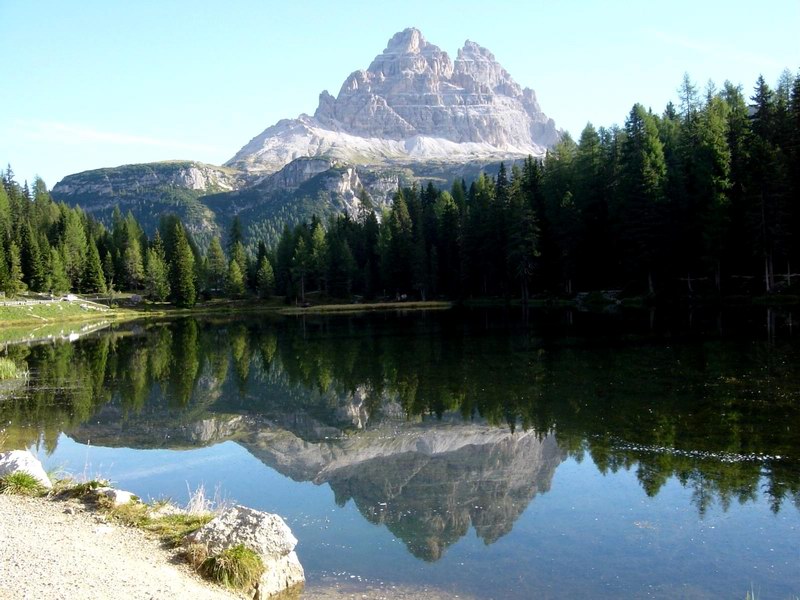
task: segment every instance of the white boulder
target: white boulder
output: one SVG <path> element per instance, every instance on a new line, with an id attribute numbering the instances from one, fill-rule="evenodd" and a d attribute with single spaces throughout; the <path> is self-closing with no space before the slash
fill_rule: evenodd
<path id="1" fill-rule="evenodd" d="M 99 497 L 102 496 L 110 500 L 114 507 L 126 505 L 139 499 L 131 492 L 108 487 L 100 487 L 95 490 L 95 494 Z"/>
<path id="2" fill-rule="evenodd" d="M 280 516 L 238 505 L 226 510 L 206 525 L 187 537 L 187 543 L 197 543 L 205 545 L 212 556 L 228 548 L 241 545 L 251 549 L 261 557 L 265 570 L 257 588 L 256 599 L 267 598 L 305 581 L 304 571 L 294 550 L 297 540 L 288 526 Z"/>
<path id="3" fill-rule="evenodd" d="M 15 450 L 1 453 L 0 454 L 0 478 L 18 472 L 25 472 L 37 479 L 44 488 L 51 489 L 52 484 L 40 461 L 29 451 L 25 450 Z"/>

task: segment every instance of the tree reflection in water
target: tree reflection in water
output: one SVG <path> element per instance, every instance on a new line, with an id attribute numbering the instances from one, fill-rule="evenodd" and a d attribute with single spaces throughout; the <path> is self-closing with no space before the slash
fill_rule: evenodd
<path id="1" fill-rule="evenodd" d="M 524 320 L 489 310 L 478 315 L 458 313 L 250 319 L 233 321 L 188 319 L 114 329 L 74 343 L 10 347 L 6 352 L 32 370 L 29 382 L 0 403 L 0 421 L 8 423 L 6 444 L 16 447 L 40 443 L 53 452 L 59 432 L 105 445 L 142 448 L 199 446 L 232 438 L 269 466 L 296 480 L 330 484 L 340 505 L 352 498 L 366 519 L 386 525 L 417 557 L 434 561 L 471 526 L 488 545 L 505 534 L 537 493 L 547 491 L 557 466 L 568 456 L 580 460 L 588 455 L 602 473 L 633 469 L 645 493 L 654 497 L 671 477 L 692 490 L 692 501 L 702 516 L 714 502 L 726 510 L 733 502 L 748 503 L 764 496 L 777 513 L 788 500 L 800 507 L 800 461 L 795 438 L 800 422 L 800 353 L 793 342 L 774 333 L 760 341 L 744 320 L 733 330 L 708 334 L 671 325 L 654 331 L 649 318 L 533 313 Z M 693 327 L 702 327 L 703 320 L 693 317 Z"/>

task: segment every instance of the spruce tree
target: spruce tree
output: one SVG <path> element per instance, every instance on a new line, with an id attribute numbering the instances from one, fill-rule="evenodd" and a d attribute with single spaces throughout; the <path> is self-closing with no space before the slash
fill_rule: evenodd
<path id="1" fill-rule="evenodd" d="M 48 288 L 53 294 L 60 295 L 70 290 L 70 282 L 65 268 L 63 259 L 59 250 L 55 248 L 51 248 L 50 253 L 50 260 L 49 271 Z"/>
<path id="2" fill-rule="evenodd" d="M 226 278 L 226 291 L 229 297 L 235 298 L 244 295 L 244 276 L 238 262 L 234 260 L 230 260 Z"/>
<path id="3" fill-rule="evenodd" d="M 9 248 L 9 269 L 5 290 L 7 297 L 14 297 L 25 290 L 25 284 L 23 280 L 23 274 L 21 266 L 20 254 L 19 249 L 14 242 L 11 242 Z"/>
<path id="4" fill-rule="evenodd" d="M 84 293 L 105 293 L 107 289 L 100 258 L 98 250 L 94 240 L 90 238 L 84 268 L 80 289 Z"/>
<path id="5" fill-rule="evenodd" d="M 176 221 L 172 234 L 173 253 L 170 259 L 170 267 L 171 277 L 170 284 L 172 301 L 179 307 L 191 308 L 196 302 L 196 290 L 194 278 L 194 257 L 182 225 Z"/>
<path id="6" fill-rule="evenodd" d="M 159 246 L 155 246 L 147 250 L 147 263 L 145 271 L 145 288 L 148 299 L 158 302 L 162 302 L 168 298 L 170 292 L 169 275 L 163 252 L 163 248 Z"/>
<path id="7" fill-rule="evenodd" d="M 218 237 L 214 237 L 211 241 L 206 256 L 206 287 L 209 292 L 214 293 L 219 293 L 223 290 L 228 269 L 225 257 Z"/>
<path id="8" fill-rule="evenodd" d="M 654 293 L 654 273 L 663 259 L 663 251 L 668 227 L 664 191 L 666 168 L 663 151 L 655 119 L 641 104 L 635 104 L 631 111 L 625 125 L 625 137 L 622 150 L 622 207 L 619 233 L 627 243 L 628 264 L 631 274 L 646 272 L 649 293 Z"/>
<path id="9" fill-rule="evenodd" d="M 263 256 L 259 264 L 257 275 L 257 289 L 258 293 L 261 298 L 267 298 L 271 296 L 274 290 L 275 280 L 273 269 L 271 264 L 267 256 Z"/>

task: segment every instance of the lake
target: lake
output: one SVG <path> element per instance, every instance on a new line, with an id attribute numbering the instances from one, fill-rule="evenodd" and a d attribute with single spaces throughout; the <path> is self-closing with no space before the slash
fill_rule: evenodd
<path id="1" fill-rule="evenodd" d="M 202 485 L 207 495 L 283 515 L 299 540 L 297 550 L 308 579 L 304 597 L 435 598 L 729 598 L 796 598 L 800 593 L 800 346 L 790 310 L 625 311 L 603 314 L 565 310 L 470 310 L 356 315 L 177 320 L 121 325 L 71 341 L 9 346 L 4 351 L 30 368 L 29 382 L 2 390 L 0 414 L 8 447 L 31 447 L 49 468 L 108 480 L 143 497 L 183 502 Z"/>

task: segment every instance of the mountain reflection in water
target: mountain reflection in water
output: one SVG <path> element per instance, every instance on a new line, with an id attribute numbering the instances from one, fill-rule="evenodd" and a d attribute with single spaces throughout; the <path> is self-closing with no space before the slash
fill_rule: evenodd
<path id="1" fill-rule="evenodd" d="M 494 313 L 441 315 L 382 315 L 229 321 L 188 319 L 115 329 L 72 344 L 9 347 L 8 354 L 31 369 L 31 381 L 0 403 L 0 421 L 9 423 L 6 445 L 18 447 L 40 443 L 53 452 L 59 433 L 97 445 L 134 448 L 192 448 L 233 440 L 269 467 L 294 480 L 330 485 L 340 506 L 352 499 L 367 521 L 385 525 L 417 557 L 434 562 L 472 527 L 487 545 L 506 535 L 537 494 L 548 491 L 556 469 L 567 458 L 590 458 L 602 472 L 632 469 L 646 494 L 654 497 L 672 476 L 692 491 L 692 501 L 701 516 L 714 502 L 723 507 L 764 497 L 776 513 L 789 500 L 800 507 L 800 462 L 795 438 L 800 422 L 800 379 L 794 369 L 800 358 L 796 345 L 779 337 L 754 343 L 751 333 L 699 335 L 697 331 L 651 329 L 647 320 L 540 314 L 525 322 Z"/>

